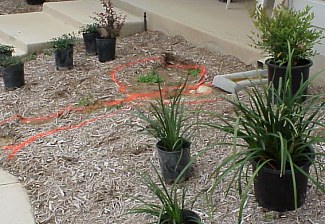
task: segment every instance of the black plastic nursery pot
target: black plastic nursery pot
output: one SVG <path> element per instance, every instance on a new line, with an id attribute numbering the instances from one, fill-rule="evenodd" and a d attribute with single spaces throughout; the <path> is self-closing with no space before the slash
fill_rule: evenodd
<path id="1" fill-rule="evenodd" d="M 296 94 L 296 93 L 299 88 L 302 82 L 308 81 L 310 68 L 313 64 L 312 60 L 304 59 L 299 61 L 299 62 L 296 66 L 292 66 L 291 73 L 292 80 L 291 81 L 291 88 L 292 94 Z M 268 70 L 268 82 L 270 83 L 272 82 L 274 86 L 275 90 L 277 90 L 279 85 L 281 81 L 282 82 L 282 86 L 285 79 L 287 66 L 283 65 L 284 66 L 279 66 L 272 63 L 272 59 L 268 59 L 265 63 L 266 63 Z M 304 94 L 307 94 L 307 89 L 306 87 Z"/>
<path id="2" fill-rule="evenodd" d="M 257 176 L 254 180 L 254 192 L 255 198 L 259 205 L 265 208 L 273 211 L 282 212 L 295 210 L 294 191 L 293 185 L 292 174 L 291 170 L 286 170 L 284 175 L 280 176 L 280 171 L 269 168 L 264 166 L 259 171 Z M 304 204 L 306 196 L 308 179 L 305 175 L 298 171 L 295 171 L 295 177 L 297 192 L 297 208 L 301 207 Z M 309 174 L 309 169 L 311 165 L 310 161 L 306 162 L 299 167 Z M 256 170 L 256 162 L 252 162 L 253 172 Z"/>
<path id="3" fill-rule="evenodd" d="M 161 141 L 159 141 L 156 145 L 156 146 L 158 153 L 159 162 L 162 175 L 164 180 L 167 184 L 171 184 L 175 181 L 182 171 L 189 163 L 191 159 L 190 150 L 190 142 L 186 141 L 184 141 L 184 145 L 180 151 L 167 151 L 162 149 L 161 145 Z M 189 166 L 183 174 L 179 181 L 180 182 L 187 180 L 191 175 L 191 166 Z"/>
<path id="4" fill-rule="evenodd" d="M 97 48 L 98 58 L 99 62 L 105 62 L 110 61 L 115 59 L 116 45 L 116 38 L 111 38 L 107 39 L 103 38 L 96 38 L 96 42 Z"/>
<path id="5" fill-rule="evenodd" d="M 196 224 L 201 223 L 201 219 L 199 215 L 191 210 L 190 210 L 185 209 L 181 210 L 181 224 Z M 164 224 L 173 224 L 173 221 L 168 218 L 166 214 L 163 214 L 161 218 L 159 223 Z"/>
<path id="6" fill-rule="evenodd" d="M 83 33 L 83 39 L 86 51 L 87 54 L 91 56 L 96 55 L 97 55 L 97 51 L 96 38 L 99 38 L 99 33 Z"/>
<path id="7" fill-rule="evenodd" d="M 65 70 L 72 69 L 73 67 L 73 46 L 71 45 L 70 47 L 63 49 L 58 49 L 54 52 L 55 62 L 56 69 L 59 71 L 63 71 Z"/>
<path id="8" fill-rule="evenodd" d="M 30 5 L 37 5 L 42 4 L 46 1 L 44 0 L 26 0 L 26 3 Z"/>
<path id="9" fill-rule="evenodd" d="M 24 75 L 24 63 L 21 63 L 7 67 L 4 67 L 2 70 L 4 85 L 7 90 L 13 90 L 22 86 L 25 84 Z"/>

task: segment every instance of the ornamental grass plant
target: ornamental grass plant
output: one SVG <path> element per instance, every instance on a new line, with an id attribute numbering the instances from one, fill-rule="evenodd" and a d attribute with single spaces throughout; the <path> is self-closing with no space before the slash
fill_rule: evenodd
<path id="1" fill-rule="evenodd" d="M 176 89 L 176 90 L 171 98 L 165 102 L 164 97 L 164 93 L 160 83 L 158 83 L 159 97 L 155 103 L 150 102 L 149 114 L 145 113 L 144 111 L 138 110 L 138 117 L 142 119 L 148 126 L 142 127 L 147 133 L 155 138 L 159 141 L 159 145 L 163 150 L 168 151 L 179 151 L 190 143 L 188 139 L 190 135 L 191 129 L 195 124 L 195 122 L 193 123 L 188 122 L 190 118 L 185 110 L 184 102 L 182 102 L 182 94 L 186 86 L 187 80 L 181 85 L 180 89 Z"/>
<path id="2" fill-rule="evenodd" d="M 325 126 L 325 108 L 324 93 L 306 96 L 304 90 L 311 80 L 307 81 L 301 85 L 296 94 L 292 94 L 290 86 L 291 78 L 291 59 L 288 65 L 286 78 L 276 91 L 272 85 L 259 87 L 254 87 L 245 91 L 249 99 L 249 103 L 243 102 L 237 94 L 235 100 L 228 100 L 235 108 L 235 115 L 223 115 L 217 117 L 218 122 L 214 124 L 210 123 L 206 125 L 222 131 L 232 136 L 233 143 L 227 143 L 235 148 L 234 152 L 229 155 L 216 167 L 214 172 L 215 182 L 211 189 L 211 193 L 213 193 L 217 185 L 229 176 L 230 180 L 226 193 L 233 187 L 236 187 L 241 198 L 238 223 L 241 223 L 243 211 L 247 198 L 255 179 L 262 168 L 266 167 L 272 170 L 279 170 L 280 176 L 287 175 L 286 171 L 290 170 L 292 174 L 301 173 L 305 176 L 323 192 L 325 192 L 324 184 L 320 183 L 317 175 L 321 170 L 322 162 L 325 156 L 324 151 L 316 149 L 308 150 L 309 147 L 321 142 L 325 142 L 325 137 L 320 130 L 324 130 Z M 309 174 L 300 166 L 305 163 L 310 163 L 314 169 L 316 177 Z M 294 194 L 295 208 L 297 208 L 297 192 L 295 175 L 292 175 L 292 186 Z M 250 165 L 256 163 L 256 169 L 251 174 Z M 289 60 L 293 57 L 294 49 L 289 54 Z"/>
<path id="3" fill-rule="evenodd" d="M 186 187 L 179 188 L 178 184 L 179 178 L 177 179 L 169 189 L 166 185 L 155 166 L 151 164 L 154 169 L 154 173 L 158 176 L 158 183 L 156 183 L 150 175 L 146 174 L 140 174 L 140 181 L 146 186 L 153 197 L 157 199 L 158 203 L 143 199 L 139 197 L 133 197 L 134 199 L 142 204 L 142 206 L 134 207 L 127 212 L 130 214 L 146 214 L 155 217 L 157 224 L 185 224 L 189 223 L 191 224 L 198 223 L 196 224 L 202 223 L 198 215 L 191 211 L 190 215 L 185 218 L 184 214 L 187 189 Z M 193 205 L 195 201 L 191 203 Z M 186 210 L 187 212 L 190 210 Z"/>

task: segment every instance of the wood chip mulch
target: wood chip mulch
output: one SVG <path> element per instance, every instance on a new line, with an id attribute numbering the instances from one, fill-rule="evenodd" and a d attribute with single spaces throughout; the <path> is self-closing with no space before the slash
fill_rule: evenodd
<path id="1" fill-rule="evenodd" d="M 139 180 L 139 173 L 147 172 L 154 177 L 153 169 L 150 165 L 150 161 L 159 168 L 154 146 L 156 140 L 147 136 L 134 124 L 143 124 L 135 115 L 135 108 L 146 108 L 150 99 L 125 103 L 120 106 L 107 106 L 84 112 L 65 111 L 58 117 L 47 122 L 23 123 L 19 118 L 0 124 L 0 146 L 19 144 L 26 141 L 26 145 L 18 150 L 12 159 L 7 158 L 11 151 L 1 150 L 0 167 L 17 176 L 28 192 L 37 223 L 87 224 L 92 223 L 148 223 L 153 220 L 146 216 L 126 214 L 127 210 L 138 204 L 131 196 L 140 196 L 149 201 L 155 201 L 146 188 Z M 31 60 L 25 63 L 25 86 L 14 91 L 5 91 L 2 79 L 0 81 L 0 121 L 16 115 L 26 118 L 38 117 L 56 113 L 64 108 L 71 108 L 99 102 L 125 98 L 125 94 L 120 93 L 110 75 L 113 69 L 122 64 L 148 57 L 163 57 L 167 53 L 173 54 L 178 61 L 204 65 L 207 69 L 207 82 L 211 82 L 215 75 L 254 69 L 232 56 L 213 53 L 196 47 L 189 43 L 179 36 L 169 37 L 157 32 L 146 32 L 118 39 L 116 60 L 100 64 L 95 56 L 87 56 L 81 43 L 76 45 L 74 53 L 74 69 L 67 71 L 56 71 L 52 54 L 47 51 L 40 52 Z M 244 223 L 325 223 L 325 195 L 315 190 L 314 186 L 310 185 L 305 205 L 293 212 L 281 213 L 266 211 L 257 205 L 251 192 L 244 213 Z M 204 223 L 236 223 L 240 198 L 233 189 L 226 198 L 224 191 L 226 181 L 218 186 L 213 198 L 213 204 L 210 208 L 205 202 L 204 195 L 198 198 L 192 209 L 202 217 Z M 234 149 L 230 147 L 214 146 L 201 156 L 194 165 L 192 178 L 186 183 L 189 190 L 187 204 L 199 193 L 209 188 L 211 184 L 209 177 L 216 165 Z M 229 95 L 215 88 L 211 94 L 202 96 L 184 96 L 185 100 L 196 103 L 187 105 L 188 110 L 208 110 L 218 114 L 233 113 L 233 107 L 220 98 Z M 191 149 L 192 155 L 196 155 L 208 146 L 229 139 L 216 130 L 205 128 L 196 129 L 191 138 L 192 144 Z M 150 66 L 164 66 L 150 62 L 137 64 L 122 70 L 118 74 L 118 78 L 129 86 L 135 85 L 131 78 L 147 71 Z M 198 119 L 203 120 L 212 119 L 208 115 L 201 113 Z M 324 180 L 324 171 L 318 177 Z M 0 8 L 7 1 L 1 0 Z M 324 91 L 311 87 L 312 91 Z M 246 96 L 240 93 L 244 100 Z"/>

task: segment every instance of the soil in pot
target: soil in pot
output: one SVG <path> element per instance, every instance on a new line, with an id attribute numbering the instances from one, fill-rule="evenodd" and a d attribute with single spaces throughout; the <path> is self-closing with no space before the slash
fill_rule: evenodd
<path id="1" fill-rule="evenodd" d="M 59 71 L 63 71 L 65 70 L 72 69 L 73 67 L 73 46 L 69 46 L 71 47 L 63 49 L 58 49 L 54 52 L 55 62 L 56 69 Z"/>
<path id="2" fill-rule="evenodd" d="M 185 141 L 181 151 L 166 151 L 162 149 L 161 145 L 161 141 L 157 143 L 156 148 L 157 148 L 160 167 L 164 181 L 168 184 L 172 184 L 177 178 L 185 167 L 187 166 L 191 159 L 190 150 L 190 142 Z M 179 181 L 180 182 L 187 180 L 191 175 L 191 167 L 189 166 L 183 174 Z"/>
<path id="3" fill-rule="evenodd" d="M 196 224 L 201 223 L 201 219 L 199 215 L 191 210 L 183 209 L 181 211 L 181 224 Z M 173 224 L 173 221 L 168 219 L 167 215 L 162 215 L 162 216 L 159 223 L 164 224 Z"/>
<path id="4" fill-rule="evenodd" d="M 26 3 L 30 5 L 37 5 L 42 4 L 46 1 L 44 0 L 26 0 Z"/>
<path id="5" fill-rule="evenodd" d="M 254 181 L 254 194 L 257 202 L 262 207 L 273 211 L 282 212 L 295 210 L 294 195 L 293 183 L 291 170 L 285 171 L 285 174 L 280 177 L 280 171 L 265 166 L 262 167 Z M 297 171 L 296 170 L 295 175 L 297 194 L 297 208 L 301 207 L 304 204 L 306 195 L 308 179 L 305 175 Z M 306 162 L 300 166 L 305 172 L 309 174 L 309 169 L 311 165 L 310 161 Z M 256 169 L 256 162 L 252 162 L 254 172 Z"/>
<path id="6" fill-rule="evenodd" d="M 83 38 L 86 51 L 87 55 L 94 56 L 92 55 L 97 55 L 97 51 L 96 38 L 100 37 L 99 36 L 99 33 L 83 33 Z"/>
<path id="7" fill-rule="evenodd" d="M 25 84 L 24 75 L 24 64 L 22 63 L 20 63 L 15 65 L 3 68 L 2 71 L 5 88 L 8 90 L 13 90 L 22 86 Z"/>
<path id="8" fill-rule="evenodd" d="M 99 62 L 105 62 L 110 61 L 115 59 L 116 45 L 116 38 L 107 39 L 101 38 L 96 38 L 96 42 L 97 48 L 98 58 Z"/>
<path id="9" fill-rule="evenodd" d="M 313 64 L 311 60 L 303 59 L 305 60 L 300 60 L 298 64 L 296 66 L 292 66 L 291 73 L 292 78 L 291 87 L 292 94 L 295 94 L 299 88 L 301 84 L 301 82 L 305 82 L 309 77 L 309 72 L 310 68 Z M 268 82 L 271 83 L 272 81 L 275 88 L 277 90 L 280 84 L 280 80 L 282 80 L 282 86 L 285 79 L 287 66 L 283 65 L 284 66 L 278 66 L 272 63 L 271 59 L 270 59 L 265 62 L 267 64 L 268 70 Z M 306 87 L 304 94 L 307 94 L 307 89 Z"/>

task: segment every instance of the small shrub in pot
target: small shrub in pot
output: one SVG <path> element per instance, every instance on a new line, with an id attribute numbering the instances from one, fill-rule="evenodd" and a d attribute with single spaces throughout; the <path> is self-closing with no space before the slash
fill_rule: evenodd
<path id="1" fill-rule="evenodd" d="M 0 57 L 1 55 L 8 56 L 12 56 L 13 50 L 14 52 L 14 47 L 9 45 L 1 44 L 0 45 Z"/>
<path id="2" fill-rule="evenodd" d="M 7 90 L 13 90 L 22 86 L 25 84 L 24 75 L 24 63 L 22 59 L 18 57 L 6 56 L 2 55 L 1 57 L 0 55 L 0 67 L 4 82 L 4 85 Z"/>
<path id="3" fill-rule="evenodd" d="M 121 30 L 127 17 L 116 12 L 112 3 L 111 0 L 106 1 L 104 0 L 100 0 L 103 7 L 104 11 L 99 13 L 94 13 L 97 15 L 93 18 L 98 26 L 98 30 L 100 37 L 96 39 L 98 58 L 100 62 L 104 62 L 116 59 L 115 58 L 116 50 L 116 37 L 120 36 Z"/>
<path id="4" fill-rule="evenodd" d="M 73 69 L 73 49 L 75 42 L 76 44 L 77 39 L 73 33 L 67 33 L 69 34 L 64 34 L 58 37 L 54 38 L 52 38 L 50 43 L 53 49 L 54 49 L 55 65 L 56 69 L 60 71 L 63 70 Z"/>
<path id="5" fill-rule="evenodd" d="M 301 11 L 286 7 L 280 4 L 274 9 L 271 16 L 268 14 L 266 9 L 261 6 L 254 9 L 251 13 L 252 20 L 258 32 L 254 32 L 250 37 L 253 42 L 253 46 L 260 48 L 270 57 L 266 62 L 268 69 L 268 81 L 273 83 L 276 90 L 279 84 L 279 78 L 284 80 L 289 59 L 290 48 L 293 52 L 291 57 L 292 81 L 292 92 L 295 93 L 299 87 L 300 83 L 306 81 L 309 76 L 309 70 L 313 63 L 310 58 L 316 55 L 318 53 L 314 50 L 314 46 L 320 43 L 321 39 L 324 38 L 320 29 L 316 29 L 312 24 L 314 17 L 310 7 L 306 6 L 304 10 Z"/>
<path id="6" fill-rule="evenodd" d="M 96 37 L 97 38 L 101 37 L 98 31 L 98 24 L 94 23 L 90 24 L 88 24 L 82 27 L 80 31 L 81 34 L 82 32 L 83 38 L 83 39 L 86 51 L 87 54 L 92 56 L 93 55 L 97 55 Z"/>

